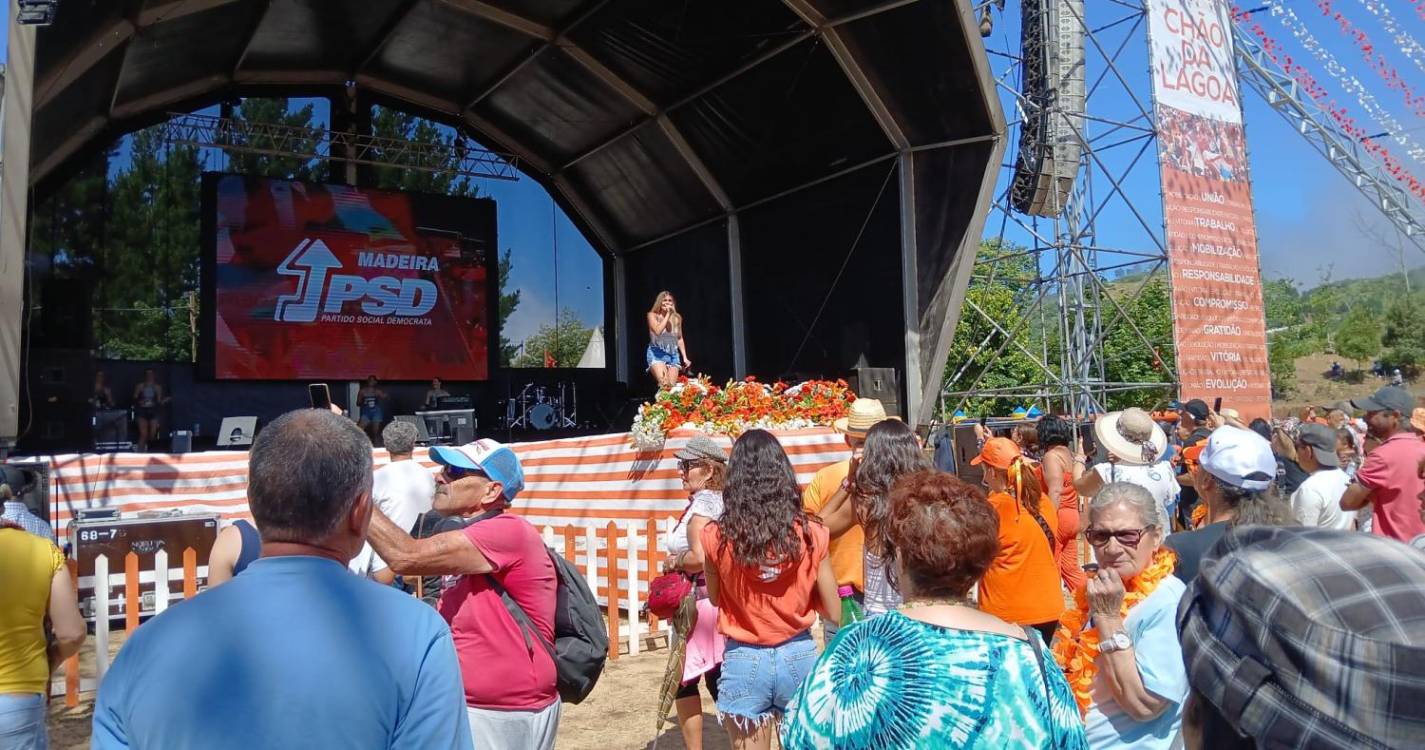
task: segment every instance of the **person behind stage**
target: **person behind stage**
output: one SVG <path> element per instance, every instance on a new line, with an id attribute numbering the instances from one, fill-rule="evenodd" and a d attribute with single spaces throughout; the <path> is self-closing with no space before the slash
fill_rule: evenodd
<path id="1" fill-rule="evenodd" d="M 388 396 L 378 386 L 378 381 L 376 375 L 372 375 L 367 378 L 365 386 L 358 393 L 358 403 L 360 408 L 358 426 L 367 434 L 374 445 L 378 439 L 384 417 L 382 406 Z"/>
<path id="2" fill-rule="evenodd" d="M 164 396 L 163 387 L 156 382 L 155 371 L 151 368 L 144 370 L 144 380 L 135 386 L 132 400 L 139 431 L 138 452 L 147 452 L 149 442 L 157 438 L 159 426 L 158 417 L 158 407 L 170 400 Z"/>
<path id="3" fill-rule="evenodd" d="M 114 405 L 114 401 L 111 389 L 107 385 L 105 372 L 101 370 L 95 373 L 94 384 L 92 393 L 90 403 L 96 410 L 103 410 L 112 409 Z"/>
<path id="4" fill-rule="evenodd" d="M 430 388 L 425 395 L 424 406 L 428 409 L 433 409 L 438 407 L 440 398 L 447 398 L 451 396 L 449 392 L 443 388 L 443 382 L 439 377 L 432 378 Z"/>
<path id="5" fill-rule="evenodd" d="M 676 309 L 674 297 L 667 291 L 662 291 L 657 296 L 652 308 L 646 315 L 651 341 L 646 352 L 646 363 L 649 371 L 654 377 L 660 387 L 671 386 L 677 382 L 680 372 L 689 368 L 693 362 L 687 356 L 685 342 L 683 338 L 683 319 Z"/>

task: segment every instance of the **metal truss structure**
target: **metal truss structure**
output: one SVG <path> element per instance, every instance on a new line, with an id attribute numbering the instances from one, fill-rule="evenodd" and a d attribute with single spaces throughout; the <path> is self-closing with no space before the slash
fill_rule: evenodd
<path id="1" fill-rule="evenodd" d="M 400 139 L 315 128 L 292 126 L 202 115 L 173 113 L 166 121 L 156 126 L 166 142 L 242 153 L 301 159 L 313 159 L 371 166 L 384 166 L 416 170 L 458 177 L 519 180 L 517 157 L 490 151 L 457 133 L 452 143 L 421 143 Z"/>
<path id="2" fill-rule="evenodd" d="M 1126 312 L 1147 285 L 1109 292 L 1108 275 L 1121 268 L 1142 279 L 1164 269 L 1167 259 L 1161 221 L 1161 199 L 1150 83 L 1140 70 L 1126 69 L 1120 59 L 1132 43 L 1146 47 L 1146 11 L 1141 0 L 1105 0 L 1089 3 L 1077 23 L 1085 35 L 1085 65 L 1091 75 L 1085 112 L 1062 111 L 1058 97 L 1026 95 L 1021 86 L 1027 50 L 985 40 L 991 59 L 997 61 L 996 82 L 1012 118 L 1010 142 L 1023 144 L 1022 128 L 1055 117 L 1080 139 L 1083 150 L 1071 191 L 1057 216 L 1039 218 L 1017 211 L 1011 195 L 1014 158 L 1007 160 L 985 236 L 1026 248 L 981 261 L 974 283 L 994 283 L 1001 264 L 1029 255 L 1035 259 L 1036 277 L 1027 284 L 1026 299 L 1014 320 L 998 320 L 969 299 L 962 314 L 987 323 L 989 330 L 976 349 L 992 351 L 991 363 L 1012 349 L 1031 358 L 1041 378 L 1019 385 L 984 389 L 968 361 L 947 378 L 941 394 L 940 415 L 949 416 L 977 397 L 1008 399 L 1080 417 L 1105 408 L 1110 394 L 1154 390 L 1157 399 L 1178 377 L 1158 353 L 1172 350 L 1172 340 L 1150 340 Z M 1260 43 L 1234 23 L 1235 46 L 1240 80 L 1286 119 L 1313 148 L 1336 167 L 1410 241 L 1425 251 L 1425 207 L 1388 175 L 1379 159 L 1307 99 L 1296 81 L 1266 55 Z M 1102 344 L 1113 334 L 1133 342 L 1128 353 L 1153 351 L 1163 382 L 1128 382 L 1110 379 Z M 1039 351 L 1031 351 L 1016 338 L 1037 320 L 1042 335 Z M 1152 191 L 1124 188 L 1142 169 L 1152 173 Z M 1110 214 L 1116 226 L 1112 236 L 1099 228 Z M 1055 0 L 1019 0 L 1041 9 Z M 1003 7 L 1003 0 L 986 0 L 979 8 Z"/>
<path id="3" fill-rule="evenodd" d="M 1139 93 L 1148 87 L 1144 71 L 1126 69 L 1120 60 L 1129 44 L 1144 44 L 1147 14 L 1139 0 L 1062 4 L 1056 30 L 1082 32 L 1087 89 L 1083 111 L 1066 111 L 1061 97 L 1024 92 L 1025 56 L 1036 54 L 1036 49 L 1016 49 L 1018 38 L 985 39 L 995 70 L 995 80 L 1010 119 L 1010 143 L 1023 143 L 1025 127 L 1037 127 L 1047 119 L 1073 135 L 1081 149 L 1066 198 L 1053 216 L 1032 216 L 1016 210 L 1013 193 L 1015 160 L 1008 159 L 986 228 L 986 239 L 1015 249 L 980 261 L 972 284 L 997 283 L 1003 265 L 1032 257 L 1035 276 L 1027 282 L 1013 320 L 997 319 L 968 296 L 962 315 L 988 325 L 988 333 L 977 343 L 976 352 L 992 351 L 990 363 L 1012 350 L 1030 359 L 1040 377 L 1031 382 L 1003 387 L 983 387 L 981 381 L 988 368 L 974 374 L 974 356 L 948 375 L 941 392 L 940 415 L 948 417 L 974 399 L 1006 399 L 1077 416 L 1104 410 L 1112 393 L 1169 387 L 1177 375 L 1163 366 L 1161 382 L 1130 382 L 1110 379 L 1103 342 L 1116 331 L 1126 332 L 1132 342 L 1129 352 L 1161 352 L 1173 342 L 1150 340 L 1127 313 L 1146 287 L 1142 282 L 1130 292 L 1110 289 L 1107 275 L 1119 270 L 1145 280 L 1164 268 L 1167 258 L 1158 206 L 1150 208 L 1146 202 L 1158 200 L 1156 141 L 1151 101 Z M 1039 332 L 1037 352 L 1018 340 L 1032 326 Z M 1155 190 L 1148 194 L 1126 186 L 1150 178 Z M 1021 17 L 1048 21 L 1051 14 L 1027 9 Z M 1100 232 L 1107 218 L 1130 231 Z M 1041 8 L 1052 0 L 1020 0 Z"/>
<path id="4" fill-rule="evenodd" d="M 1378 158 L 1366 150 L 1359 139 L 1349 135 L 1316 105 L 1310 103 L 1302 93 L 1300 84 L 1268 56 L 1259 40 L 1243 30 L 1240 24 L 1233 25 L 1240 80 L 1262 97 L 1264 101 L 1282 116 L 1303 139 L 1342 173 L 1401 233 L 1421 250 L 1425 252 L 1425 207 L 1388 174 Z"/>

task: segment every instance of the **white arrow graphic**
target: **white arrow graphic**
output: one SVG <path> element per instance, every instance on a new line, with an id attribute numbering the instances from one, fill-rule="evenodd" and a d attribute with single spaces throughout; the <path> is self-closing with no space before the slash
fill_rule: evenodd
<path id="1" fill-rule="evenodd" d="M 328 271 L 342 266 L 322 240 L 303 240 L 277 267 L 278 274 L 298 277 L 296 293 L 278 297 L 275 319 L 284 322 L 312 322 L 316 320 Z"/>

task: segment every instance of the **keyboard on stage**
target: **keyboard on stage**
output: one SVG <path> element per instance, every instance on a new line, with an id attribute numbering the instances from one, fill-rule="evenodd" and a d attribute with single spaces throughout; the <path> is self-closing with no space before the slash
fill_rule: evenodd
<path id="1" fill-rule="evenodd" d="M 416 416 L 420 419 L 416 425 L 418 432 L 418 440 L 430 444 L 448 444 L 453 443 L 459 445 L 473 441 L 478 424 L 473 408 L 444 409 L 417 411 Z"/>

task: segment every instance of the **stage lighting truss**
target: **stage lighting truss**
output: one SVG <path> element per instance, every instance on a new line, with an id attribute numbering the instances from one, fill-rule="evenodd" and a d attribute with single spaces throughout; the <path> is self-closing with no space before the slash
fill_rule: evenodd
<path id="1" fill-rule="evenodd" d="M 406 140 L 322 129 L 274 124 L 203 115 L 171 113 L 167 121 L 158 126 L 165 142 L 241 153 L 351 163 L 368 166 L 394 167 L 469 178 L 497 179 L 514 181 L 520 179 L 516 156 L 486 150 L 458 133 L 452 143 L 419 143 Z"/>
<path id="2" fill-rule="evenodd" d="M 18 0 L 17 22 L 22 25 L 49 25 L 53 23 L 57 8 L 58 0 Z"/>
<path id="3" fill-rule="evenodd" d="M 1171 351 L 1172 340 L 1151 340 L 1127 314 L 1147 286 L 1110 292 L 1107 275 L 1120 269 L 1149 277 L 1166 270 L 1166 250 L 1160 221 L 1146 219 L 1160 212 L 1160 196 L 1123 187 L 1148 170 L 1154 187 L 1158 184 L 1153 115 L 1146 71 L 1127 71 L 1119 60 L 1128 43 L 1146 45 L 1146 15 L 1140 0 L 1083 3 L 1058 0 L 1020 0 L 1020 7 L 1006 9 L 985 44 L 1010 125 L 1009 141 L 1020 145 L 1020 152 L 1007 155 L 984 239 L 1008 240 L 1025 248 L 979 262 L 971 284 L 1001 284 L 1006 265 L 1032 256 L 1035 270 L 1011 319 L 993 316 L 967 296 L 962 313 L 987 329 L 970 358 L 946 374 L 940 400 L 940 414 L 946 418 L 974 399 L 995 398 L 1050 407 L 1054 411 L 1080 416 L 1105 409 L 1111 394 L 1140 391 L 1145 401 L 1163 397 L 1178 376 L 1164 364 L 1158 381 L 1110 380 L 1103 350 L 1110 334 L 1131 341 L 1125 353 Z M 990 365 L 1011 351 L 1028 358 L 1038 374 L 1030 381 L 1010 386 L 987 388 L 981 382 L 991 367 L 974 373 L 976 355 L 987 350 Z M 1035 25 L 1019 36 L 1004 33 L 1010 12 Z M 1045 334 L 1036 348 L 1020 343 L 1021 334 L 1036 323 Z M 1098 223 L 1106 212 L 1125 226 L 1106 237 L 1100 235 Z M 1072 96 L 1059 96 L 1053 89 L 1072 85 Z M 987 9 L 998 4 L 989 0 L 976 6 Z"/>

